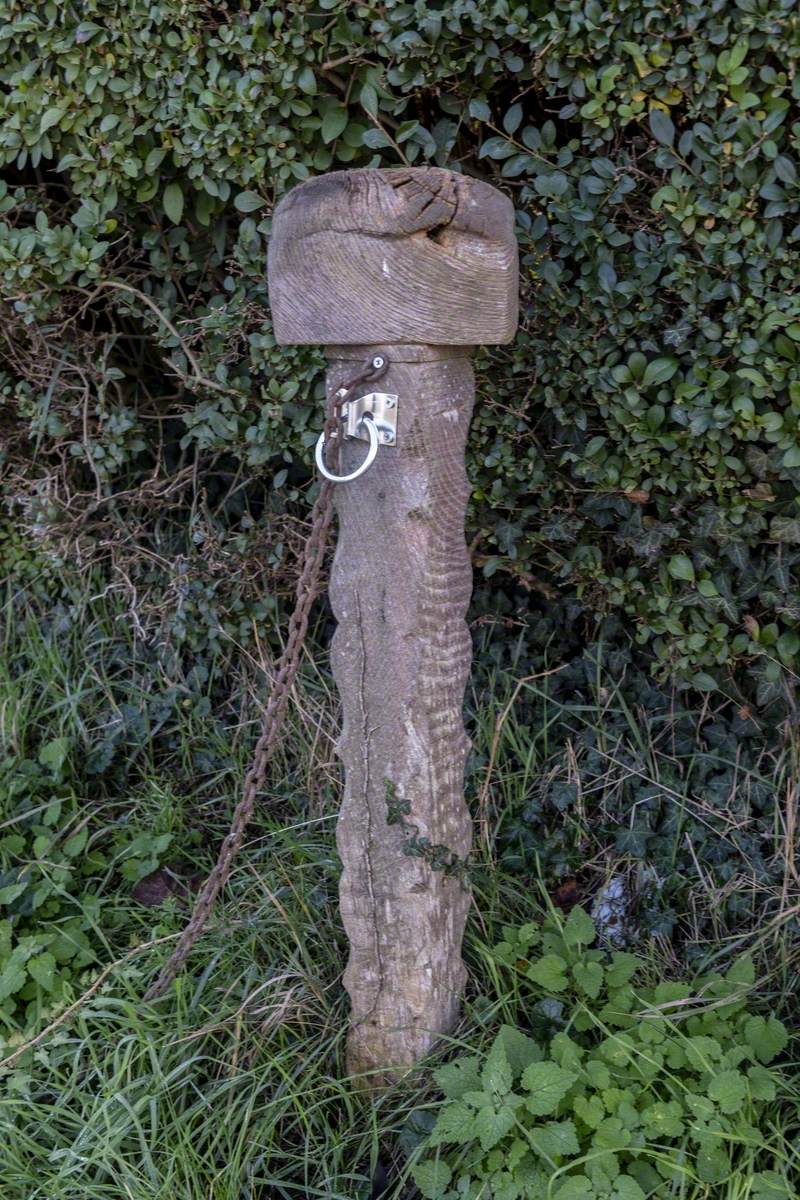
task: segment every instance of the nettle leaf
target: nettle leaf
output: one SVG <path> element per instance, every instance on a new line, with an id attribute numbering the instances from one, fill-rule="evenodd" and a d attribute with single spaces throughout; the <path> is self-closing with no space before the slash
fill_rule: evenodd
<path id="1" fill-rule="evenodd" d="M 596 931 L 594 923 L 584 909 L 580 906 L 576 906 L 571 911 L 564 925 L 563 932 L 563 940 L 569 947 L 588 946 L 596 939 Z"/>
<path id="2" fill-rule="evenodd" d="M 612 1200 L 646 1200 L 645 1193 L 637 1182 L 629 1175 L 619 1175 L 614 1182 L 614 1189 L 612 1193 Z"/>
<path id="3" fill-rule="evenodd" d="M 83 851 L 87 843 L 89 834 L 88 827 L 84 827 L 66 841 L 63 846 L 63 851 L 66 856 L 70 858 L 78 857 Z"/>
<path id="4" fill-rule="evenodd" d="M 549 1115 L 555 1112 L 559 1104 L 575 1081 L 577 1075 L 560 1067 L 556 1063 L 546 1061 L 532 1064 L 523 1072 L 522 1085 L 533 1094 L 527 1098 L 526 1105 L 534 1115 Z"/>
<path id="5" fill-rule="evenodd" d="M 604 1063 L 593 1059 L 586 1062 L 585 1067 L 586 1074 L 592 1085 L 597 1089 L 601 1091 L 610 1087 L 611 1081 L 611 1076 L 608 1068 Z"/>
<path id="6" fill-rule="evenodd" d="M 565 990 L 569 984 L 566 974 L 567 964 L 561 956 L 554 954 L 547 954 L 531 963 L 528 969 L 527 977 L 534 982 L 549 991 L 558 992 Z"/>
<path id="7" fill-rule="evenodd" d="M 753 1016 L 744 1023 L 744 1035 L 747 1042 L 762 1063 L 769 1063 L 786 1048 L 789 1038 L 785 1026 L 775 1017 L 765 1018 L 761 1016 Z"/>
<path id="8" fill-rule="evenodd" d="M 573 976 L 580 989 L 592 999 L 596 999 L 602 990 L 604 975 L 603 967 L 597 962 L 588 962 L 586 963 L 577 963 L 573 968 Z"/>
<path id="9" fill-rule="evenodd" d="M 0 973 L 0 1002 L 17 992 L 24 984 L 27 974 L 25 964 L 26 955 L 18 946 L 13 952 L 11 956 L 5 963 Z"/>
<path id="10" fill-rule="evenodd" d="M 6 906 L 9 905 L 27 890 L 28 886 L 28 881 L 21 882 L 0 887 L 0 905 Z"/>
<path id="11" fill-rule="evenodd" d="M 46 990 L 51 993 L 54 989 L 56 982 L 55 978 L 56 960 L 52 953 L 46 951 L 38 955 L 33 956 L 28 960 L 27 969 L 32 978 Z"/>
<path id="12" fill-rule="evenodd" d="M 474 1131 L 479 1140 L 483 1150 L 489 1150 L 514 1127 L 515 1121 L 514 1110 L 506 1105 L 496 1109 L 492 1105 L 487 1105 L 479 1110 L 474 1119 Z"/>
<path id="13" fill-rule="evenodd" d="M 614 989 L 623 987 L 633 976 L 641 965 L 641 959 L 636 955 L 625 952 L 614 952 L 611 958 L 611 965 L 606 968 L 606 981 L 609 988 Z"/>
<path id="14" fill-rule="evenodd" d="M 446 1106 L 440 1112 L 435 1125 L 429 1136 L 428 1145 L 435 1146 L 446 1143 L 464 1143 L 470 1141 L 475 1135 L 475 1111 L 460 1101 Z"/>
<path id="15" fill-rule="evenodd" d="M 508 1060 L 501 1035 L 497 1036 L 487 1056 L 481 1074 L 481 1083 L 486 1092 L 501 1096 L 507 1094 L 511 1087 L 513 1079 L 513 1074 L 511 1066 Z"/>
<path id="16" fill-rule="evenodd" d="M 514 1027 L 507 1025 L 502 1025 L 499 1032 L 498 1037 L 502 1042 L 508 1061 L 515 1076 L 519 1075 L 527 1066 L 534 1062 L 541 1061 L 543 1057 L 543 1051 L 537 1042 Z"/>
<path id="17" fill-rule="evenodd" d="M 597 1129 L 605 1117 L 605 1107 L 600 1097 L 594 1094 L 589 1096 L 580 1095 L 575 1098 L 573 1106 L 575 1114 L 583 1123 L 593 1130 Z"/>
<path id="18" fill-rule="evenodd" d="M 471 1090 L 476 1091 L 480 1089 L 481 1083 L 480 1073 L 481 1059 L 477 1054 L 459 1058 L 435 1070 L 433 1074 L 434 1081 L 448 1099 L 461 1099 L 466 1092 Z"/>
<path id="19" fill-rule="evenodd" d="M 698 1150 L 696 1158 L 696 1170 L 699 1177 L 703 1182 L 714 1183 L 721 1182 L 730 1173 L 731 1167 L 729 1155 L 721 1144 L 713 1139 L 705 1139 Z"/>
<path id="20" fill-rule="evenodd" d="M 538 1126 L 529 1131 L 530 1142 L 535 1150 L 542 1156 L 550 1160 L 562 1157 L 579 1155 L 580 1148 L 574 1123 L 570 1119 L 558 1122 L 549 1122 L 542 1126 Z"/>
<path id="21" fill-rule="evenodd" d="M 642 1109 L 641 1119 L 648 1128 L 648 1132 L 657 1138 L 665 1137 L 672 1138 L 680 1137 L 684 1133 L 683 1110 L 680 1103 L 676 1101 L 658 1101 Z"/>
<path id="22" fill-rule="evenodd" d="M 694 1070 L 711 1072 L 716 1069 L 715 1065 L 722 1057 L 722 1047 L 716 1039 L 705 1035 L 696 1035 L 688 1038 L 683 1045 L 688 1063 Z"/>
<path id="23" fill-rule="evenodd" d="M 493 1200 L 518 1200 L 523 1194 L 519 1183 L 509 1171 L 502 1171 L 492 1176 L 492 1194 Z"/>
<path id="24" fill-rule="evenodd" d="M 733 1114 L 741 1108 L 747 1095 L 747 1081 L 744 1075 L 737 1070 L 724 1070 L 715 1075 L 710 1082 L 707 1090 L 710 1098 L 719 1105 L 722 1112 L 726 1114 Z"/>
<path id="25" fill-rule="evenodd" d="M 429 1200 L 437 1200 L 445 1194 L 452 1178 L 452 1172 L 448 1165 L 440 1160 L 419 1162 L 412 1170 L 412 1176 L 422 1196 Z"/>
<path id="26" fill-rule="evenodd" d="M 774 1074 L 767 1068 L 760 1065 L 753 1065 L 747 1072 L 752 1097 L 757 1100 L 770 1102 L 774 1100 L 776 1095 L 776 1084 Z"/>
<path id="27" fill-rule="evenodd" d="M 553 1200 L 585 1200 L 595 1196 L 594 1188 L 589 1178 L 585 1175 L 576 1175 L 568 1178 L 553 1194 Z"/>
<path id="28" fill-rule="evenodd" d="M 583 1048 L 565 1032 L 561 1031 L 552 1038 L 550 1049 L 550 1055 L 560 1066 L 566 1070 L 578 1071 L 585 1052 Z"/>
<path id="29" fill-rule="evenodd" d="M 767 1171 L 757 1172 L 752 1175 L 752 1200 L 791 1200 L 795 1193 L 794 1188 L 789 1185 L 785 1179 L 772 1169 Z"/>
<path id="30" fill-rule="evenodd" d="M 59 773 L 66 761 L 71 747 L 71 739 L 66 737 L 60 737 L 49 740 L 41 746 L 38 753 L 38 760 L 41 765 L 48 768 L 55 774 Z"/>

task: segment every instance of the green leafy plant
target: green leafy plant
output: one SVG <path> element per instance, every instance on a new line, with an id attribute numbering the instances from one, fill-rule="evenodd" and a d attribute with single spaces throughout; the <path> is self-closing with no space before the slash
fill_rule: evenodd
<path id="1" fill-rule="evenodd" d="M 775 1018 L 750 1011 L 746 996 L 755 976 L 752 961 L 742 957 L 724 974 L 711 974 L 689 981 L 652 982 L 647 962 L 636 955 L 593 948 L 596 927 L 579 906 L 563 922 L 553 914 L 542 923 L 507 929 L 494 958 L 515 977 L 530 1030 L 503 1025 L 486 1053 L 461 1056 L 438 1070 L 434 1076 L 445 1097 L 427 1142 L 427 1155 L 412 1170 L 422 1196 L 435 1200 L 645 1200 L 657 1197 L 717 1196 L 721 1187 L 745 1167 L 754 1200 L 790 1200 L 800 1177 L 770 1145 L 772 1112 L 778 1099 L 794 1098 L 783 1070 L 773 1064 L 789 1043 L 785 1026 Z"/>
<path id="2" fill-rule="evenodd" d="M 170 834 L 143 829 L 138 817 L 134 822 L 101 823 L 76 794 L 66 766 L 73 751 L 72 738 L 60 737 L 42 743 L 36 760 L 11 758 L 0 762 L 0 807 L 6 828 L 0 838 L 0 1018 L 0 1035 L 31 1026 L 72 994 L 83 971 L 97 961 L 99 948 L 120 925 L 119 917 L 101 896 L 97 878 L 104 876 L 127 889 L 160 865 L 172 839 Z"/>
<path id="3" fill-rule="evenodd" d="M 519 5 L 458 2 L 284 4 L 274 0 L 216 8 L 204 2 L 1 0 L 0 261 L 7 338 L 0 365 L 3 495 L 21 501 L 26 529 L 81 542 L 81 558 L 111 556 L 136 593 L 138 610 L 195 653 L 245 639 L 290 591 L 280 573 L 310 469 L 322 391 L 316 350 L 277 348 L 270 328 L 264 267 L 273 202 L 298 181 L 338 168 L 433 164 L 488 178 L 514 199 L 521 255 L 521 331 L 514 344 L 479 356 L 480 399 L 470 437 L 470 537 L 477 567 L 492 584 L 477 600 L 487 614 L 531 619 L 530 656 L 579 653 L 597 618 L 612 616 L 615 648 L 659 677 L 782 716 L 791 707 L 800 657 L 800 437 L 800 303 L 796 294 L 800 77 L 792 0 L 696 1 L 688 23 L 682 6 L 660 6 L 657 31 L 647 4 L 616 6 L 610 26 L 598 2 Z M 186 562 L 180 580 L 154 564 Z"/>

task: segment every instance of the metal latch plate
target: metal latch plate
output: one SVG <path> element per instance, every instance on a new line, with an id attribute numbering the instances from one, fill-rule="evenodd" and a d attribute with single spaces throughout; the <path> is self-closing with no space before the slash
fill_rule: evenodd
<path id="1" fill-rule="evenodd" d="M 397 428 L 398 395 L 380 392 L 373 392 L 351 400 L 342 407 L 341 414 L 345 429 L 345 436 L 369 441 L 369 434 L 359 427 L 363 417 L 369 414 L 375 423 L 381 444 L 395 445 Z M 340 394 L 345 393 L 342 388 Z"/>

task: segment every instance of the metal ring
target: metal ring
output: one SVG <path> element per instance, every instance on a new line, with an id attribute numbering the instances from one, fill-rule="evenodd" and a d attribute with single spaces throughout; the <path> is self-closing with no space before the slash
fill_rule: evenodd
<path id="1" fill-rule="evenodd" d="M 330 481 L 336 483 L 344 483 L 354 480 L 365 473 L 375 460 L 379 446 L 379 438 L 378 431 L 373 420 L 366 415 L 359 423 L 359 428 L 366 426 L 369 439 L 369 449 L 363 462 L 352 472 L 346 475 L 338 476 L 328 470 L 324 461 L 324 452 L 325 434 L 321 433 L 316 445 L 315 454 L 316 465 L 323 476 Z"/>

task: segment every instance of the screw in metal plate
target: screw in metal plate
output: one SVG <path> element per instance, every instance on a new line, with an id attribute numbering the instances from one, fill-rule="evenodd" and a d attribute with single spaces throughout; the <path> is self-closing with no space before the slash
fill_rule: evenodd
<path id="1" fill-rule="evenodd" d="M 380 369 L 384 366 L 385 362 L 385 358 L 380 355 L 375 355 L 372 360 L 372 367 L 376 370 Z"/>
<path id="2" fill-rule="evenodd" d="M 387 397 L 386 402 L 386 408 L 390 408 L 394 407 L 395 403 L 394 399 L 391 397 Z"/>

